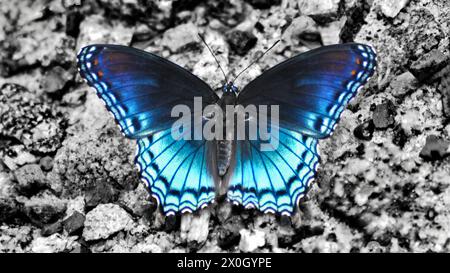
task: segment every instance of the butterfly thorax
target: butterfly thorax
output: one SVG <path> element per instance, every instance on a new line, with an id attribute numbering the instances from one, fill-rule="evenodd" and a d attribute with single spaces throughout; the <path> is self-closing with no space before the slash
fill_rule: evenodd
<path id="1" fill-rule="evenodd" d="M 229 135 L 234 133 L 225 131 L 226 135 L 223 140 L 217 140 L 217 151 L 216 155 L 218 171 L 220 176 L 223 176 L 229 168 L 232 154 L 233 135 Z M 218 103 L 224 113 L 226 112 L 226 106 L 228 105 L 235 106 L 237 98 L 236 94 L 237 88 L 231 83 L 227 83 L 229 84 L 224 85 L 223 94 Z M 227 129 L 226 123 L 229 122 L 224 115 L 224 124 Z"/>

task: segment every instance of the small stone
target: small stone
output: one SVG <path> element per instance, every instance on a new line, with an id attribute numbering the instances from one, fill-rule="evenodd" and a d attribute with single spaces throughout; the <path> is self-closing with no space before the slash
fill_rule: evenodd
<path id="1" fill-rule="evenodd" d="M 123 192 L 119 197 L 118 201 L 121 206 L 125 208 L 131 213 L 135 216 L 141 217 L 148 212 L 150 213 L 154 211 L 154 204 L 148 200 L 148 196 L 149 196 L 148 192 L 146 188 L 147 186 L 142 183 L 141 182 L 135 190 Z"/>
<path id="2" fill-rule="evenodd" d="M 32 154 L 25 150 L 25 147 L 22 145 L 17 145 L 15 146 L 9 147 L 9 151 L 8 151 L 11 156 L 11 157 L 7 155 L 4 157 L 4 161 L 3 161 L 8 168 L 9 169 L 13 171 L 26 164 L 36 163 L 38 159 Z"/>
<path id="3" fill-rule="evenodd" d="M 412 63 L 410 69 L 411 73 L 420 81 L 423 81 L 434 75 L 436 73 L 450 63 L 450 58 L 446 55 L 439 49 L 435 49 L 423 55 L 417 60 Z"/>
<path id="4" fill-rule="evenodd" d="M 59 232 L 62 231 L 62 223 L 59 221 L 56 222 L 51 224 L 49 224 L 44 226 L 41 230 L 41 235 L 44 236 L 49 236 Z"/>
<path id="5" fill-rule="evenodd" d="M 73 214 L 63 221 L 64 230 L 66 230 L 70 236 L 71 235 L 72 235 L 83 228 L 84 227 L 85 217 L 83 214 L 77 211 L 74 211 Z"/>
<path id="6" fill-rule="evenodd" d="M 265 240 L 265 234 L 263 231 L 259 230 L 254 230 L 242 229 L 240 232 L 241 237 L 239 245 L 239 249 L 244 252 L 252 252 L 265 245 L 266 241 Z"/>
<path id="7" fill-rule="evenodd" d="M 87 209 L 93 208 L 99 204 L 103 204 L 111 202 L 115 200 L 117 196 L 117 192 L 109 183 L 105 182 L 98 182 L 89 189 L 87 191 L 85 197 L 85 204 Z"/>
<path id="8" fill-rule="evenodd" d="M 70 71 L 68 71 L 60 66 L 55 66 L 50 70 L 46 72 L 41 82 L 41 85 L 44 91 L 48 93 L 54 93 L 63 89 L 67 82 L 72 79 L 74 74 Z"/>
<path id="9" fill-rule="evenodd" d="M 180 236 L 182 240 L 189 242 L 194 242 L 198 244 L 203 244 L 206 240 L 209 233 L 209 225 L 210 211 L 207 209 L 205 209 L 200 211 L 199 215 L 189 214 L 183 214 L 181 218 L 180 232 Z"/>
<path id="10" fill-rule="evenodd" d="M 373 121 L 375 128 L 380 129 L 385 129 L 393 125 L 395 121 L 396 110 L 394 104 L 390 101 L 388 100 L 387 102 L 377 105 L 373 113 Z"/>
<path id="11" fill-rule="evenodd" d="M 287 27 L 283 35 L 284 39 L 286 39 L 287 43 L 293 45 L 304 45 L 310 48 L 315 48 L 321 46 L 322 42 L 321 39 L 321 35 L 318 27 L 315 21 L 311 18 L 307 16 L 300 16 L 292 20 L 291 24 Z"/>
<path id="12" fill-rule="evenodd" d="M 441 81 L 440 89 L 442 96 L 442 101 L 444 113 L 446 117 L 450 118 L 450 65 L 446 65 L 448 66 L 443 70 L 443 75 Z"/>
<path id="13" fill-rule="evenodd" d="M 198 35 L 198 30 L 196 26 L 191 22 L 179 25 L 174 28 L 169 29 L 165 32 L 161 41 L 161 45 L 166 47 L 170 49 L 170 51 L 174 53 L 179 51 L 191 44 L 195 44 L 199 42 Z"/>
<path id="14" fill-rule="evenodd" d="M 251 5 L 255 8 L 258 9 L 268 9 L 272 7 L 272 6 L 279 5 L 281 4 L 281 0 L 246 0 L 244 1 L 248 3 Z"/>
<path id="15" fill-rule="evenodd" d="M 337 16 L 337 14 L 339 7 L 340 0 L 319 0 L 315 1 L 305 0 L 298 0 L 298 8 L 300 12 L 302 15 L 315 16 L 319 15 L 322 17 L 327 17 L 331 19 Z"/>
<path id="16" fill-rule="evenodd" d="M 372 119 L 367 121 L 357 126 L 354 130 L 354 136 L 358 138 L 358 139 L 365 140 L 367 141 L 372 139 L 375 127 Z"/>
<path id="17" fill-rule="evenodd" d="M 106 239 L 112 235 L 120 231 L 130 229 L 133 221 L 129 214 L 123 209 L 119 206 L 114 204 L 100 204 L 86 215 L 86 217 L 84 225 L 83 236 L 86 241 L 89 241 L 102 239 Z"/>
<path id="18" fill-rule="evenodd" d="M 401 148 L 403 148 L 406 143 L 408 140 L 407 134 L 406 133 L 404 129 L 400 126 L 399 126 L 394 129 L 393 141 L 392 139 L 392 141 L 393 143 Z"/>
<path id="19" fill-rule="evenodd" d="M 37 193 L 45 187 L 46 182 L 46 178 L 39 165 L 35 164 L 30 164 L 22 167 L 15 171 L 15 176 L 18 183 L 17 188 L 23 195 L 27 196 L 31 196 Z"/>
<path id="20" fill-rule="evenodd" d="M 390 84 L 390 88 L 392 91 L 393 96 L 397 97 L 401 97 L 405 95 L 409 92 L 413 90 L 417 81 L 413 74 L 409 72 L 405 72 L 394 79 Z"/>
<path id="21" fill-rule="evenodd" d="M 66 34 L 75 38 L 77 38 L 80 31 L 80 24 L 83 18 L 83 15 L 78 11 L 69 11 L 66 18 L 66 28 L 65 30 Z"/>
<path id="22" fill-rule="evenodd" d="M 243 56 L 251 49 L 256 45 L 257 41 L 257 39 L 252 33 L 248 32 L 240 31 L 237 30 L 230 33 L 226 36 L 231 49 L 237 54 L 241 56 Z"/>
<path id="23" fill-rule="evenodd" d="M 395 18 L 399 13 L 409 2 L 409 0 L 398 0 L 394 1 L 388 0 L 378 0 L 377 3 L 380 7 L 382 12 L 386 17 Z"/>
<path id="24" fill-rule="evenodd" d="M 42 170 L 46 171 L 50 171 L 52 169 L 53 165 L 53 158 L 49 156 L 47 156 L 42 158 L 41 158 L 39 162 L 40 165 Z"/>
<path id="25" fill-rule="evenodd" d="M 28 217 L 31 222 L 39 226 L 42 226 L 46 224 L 53 223 L 59 219 L 64 215 L 66 208 L 65 201 L 60 199 L 46 191 L 28 199 L 22 200 L 25 213 Z"/>
<path id="26" fill-rule="evenodd" d="M 450 154 L 450 142 L 446 140 L 440 138 L 434 135 L 432 135 L 427 137 L 425 146 L 422 149 L 419 156 L 428 161 L 433 161 L 440 160 L 444 158 Z"/>
<path id="27" fill-rule="evenodd" d="M 56 253 L 65 251 L 66 249 L 70 249 L 72 248 L 72 244 L 74 244 L 73 240 L 67 240 L 67 238 L 63 238 L 60 234 L 54 234 L 48 237 L 39 237 L 34 240 L 31 244 L 31 249 L 30 247 L 31 252 L 38 253 Z"/>

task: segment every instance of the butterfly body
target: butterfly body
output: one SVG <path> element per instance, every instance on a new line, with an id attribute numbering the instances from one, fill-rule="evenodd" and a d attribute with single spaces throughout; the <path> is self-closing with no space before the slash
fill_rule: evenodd
<path id="1" fill-rule="evenodd" d="M 125 136 L 137 140 L 136 162 L 143 180 L 167 215 L 179 212 L 190 212 L 203 208 L 219 195 L 226 194 L 228 200 L 246 207 L 258 209 L 262 211 L 291 215 L 309 188 L 319 165 L 318 140 L 330 136 L 347 104 L 374 73 L 376 65 L 376 53 L 369 45 L 351 43 L 318 48 L 291 58 L 265 72 L 239 91 L 233 83 L 225 83 L 221 98 L 204 82 L 183 68 L 159 56 L 129 47 L 113 45 L 93 45 L 83 48 L 78 55 L 78 67 L 81 75 L 95 90 L 113 116 Z M 270 106 L 270 110 L 279 108 L 278 118 L 268 122 L 266 128 L 245 115 L 244 123 L 248 126 L 255 125 L 258 130 L 256 138 L 237 139 L 235 132 L 225 131 L 222 139 L 184 138 L 197 126 L 203 127 L 210 121 L 217 121 L 218 117 L 201 111 L 210 105 L 218 106 L 224 113 L 222 127 L 231 127 L 229 118 L 225 118 L 228 106 L 260 109 L 264 106 Z M 193 125 L 178 135 L 173 134 L 173 125 L 181 112 L 188 112 L 193 118 Z M 195 97 L 202 98 L 199 111 L 195 104 Z M 200 118 L 196 118 L 200 111 Z"/>
<path id="2" fill-rule="evenodd" d="M 234 132 L 224 130 L 224 135 L 223 139 L 217 141 L 217 162 L 218 172 L 220 176 L 224 175 L 229 167 L 232 155 L 232 149 L 234 136 Z M 226 113 L 228 105 L 234 107 L 236 104 L 237 99 L 237 95 L 238 88 L 231 83 L 226 83 L 223 87 L 223 94 L 218 103 L 223 113 Z M 223 123 L 225 128 L 229 128 L 231 120 L 227 119 L 225 114 L 223 118 Z"/>

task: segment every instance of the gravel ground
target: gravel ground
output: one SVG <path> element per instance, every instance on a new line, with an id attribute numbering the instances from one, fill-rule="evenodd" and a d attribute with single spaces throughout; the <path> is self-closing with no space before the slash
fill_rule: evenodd
<path id="1" fill-rule="evenodd" d="M 450 252 L 450 124 L 450 1 L 446 0 L 304 0 L 188 1 L 113 0 L 38 0 L 2 1 L 0 14 L 0 252 Z M 238 71 L 277 39 L 282 41 L 236 84 L 242 86 L 266 69 L 285 59 L 318 46 L 353 41 L 368 43 L 375 47 L 379 56 L 378 72 L 346 110 L 333 136 L 319 143 L 322 160 L 315 183 L 291 223 L 282 223 L 278 217 L 240 208 L 221 202 L 194 214 L 186 214 L 173 219 L 164 219 L 139 179 L 138 172 L 133 165 L 135 143 L 122 136 L 101 102 L 76 73 L 76 52 L 83 46 L 94 43 L 113 43 L 134 46 L 160 55 L 187 68 L 214 87 L 219 87 L 223 78 L 212 57 L 196 37 L 198 32 L 204 34 L 209 44 L 220 52 L 218 56 L 225 70 Z"/>

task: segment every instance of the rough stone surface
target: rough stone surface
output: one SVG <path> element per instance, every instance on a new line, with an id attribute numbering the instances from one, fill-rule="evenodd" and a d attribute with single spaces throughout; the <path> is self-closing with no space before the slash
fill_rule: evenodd
<path id="1" fill-rule="evenodd" d="M 389 99 L 387 102 L 377 105 L 374 111 L 373 116 L 373 123 L 375 127 L 376 128 L 381 129 L 385 129 L 390 126 L 394 124 L 395 119 L 395 107 L 391 100 L 390 102 Z"/>
<path id="2" fill-rule="evenodd" d="M 66 230 L 68 234 L 71 235 L 75 233 L 84 227 L 85 217 L 83 214 L 77 211 L 74 211 L 72 215 L 71 215 L 63 221 L 63 225 L 65 232 Z"/>
<path id="3" fill-rule="evenodd" d="M 450 7 L 446 1 L 430 0 L 401 1 L 367 0 L 271 1 L 267 0 L 185 1 L 63 1 L 26 0 L 22 1 L 3 1 L 0 11 L 0 252 L 278 252 L 450 252 L 449 236 L 450 232 L 450 166 L 449 162 L 450 118 L 449 60 L 450 52 Z M 75 71 L 75 53 L 84 46 L 95 43 L 110 43 L 134 46 L 162 56 L 193 72 L 216 90 L 223 84 L 224 79 L 214 59 L 196 35 L 202 33 L 225 71 L 233 76 L 279 39 L 277 46 L 243 74 L 235 84 L 241 89 L 264 71 L 288 58 L 319 46 L 341 42 L 358 42 L 371 44 L 378 53 L 378 71 L 345 110 L 332 136 L 319 142 L 321 161 L 315 181 L 296 214 L 289 220 L 234 206 L 221 199 L 204 210 L 193 215 L 165 217 L 139 181 L 138 171 L 133 166 L 135 141 L 123 137 L 102 103 Z"/>
<path id="4" fill-rule="evenodd" d="M 375 1 L 375 3 L 380 7 L 383 14 L 388 17 L 392 18 L 396 17 L 403 8 L 408 4 L 409 0 L 402 0 L 394 1 L 384 0 Z"/>
<path id="5" fill-rule="evenodd" d="M 239 249 L 244 252 L 252 252 L 259 248 L 260 247 L 264 246 L 266 242 L 264 232 L 259 230 L 250 230 L 244 229 L 240 231 L 240 236 L 241 234 L 239 245 Z"/>
<path id="6" fill-rule="evenodd" d="M 427 137 L 425 145 L 422 149 L 420 153 L 421 157 L 427 160 L 438 160 L 443 158 L 449 155 L 450 153 L 450 141 L 445 140 L 441 139 L 436 136 L 432 135 Z"/>
<path id="7" fill-rule="evenodd" d="M 85 224 L 84 222 L 85 227 L 83 231 L 83 238 L 88 241 L 103 239 L 106 239 L 110 236 L 122 230 L 129 229 L 133 222 L 132 218 L 130 216 L 127 212 L 117 205 L 113 204 L 101 204 L 91 211 L 86 215 Z"/>

